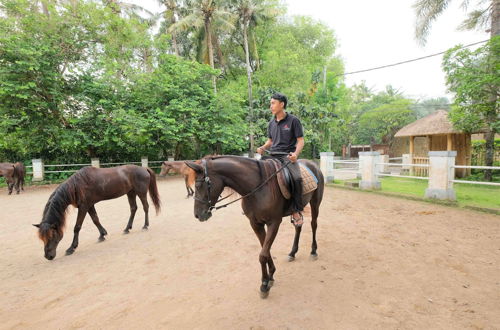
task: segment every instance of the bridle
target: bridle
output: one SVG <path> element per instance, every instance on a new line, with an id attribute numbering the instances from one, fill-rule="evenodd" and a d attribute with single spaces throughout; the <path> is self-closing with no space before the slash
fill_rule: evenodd
<path id="1" fill-rule="evenodd" d="M 245 195 L 240 197 L 237 199 L 225 204 L 218 206 L 216 204 L 229 197 L 234 193 L 227 196 L 217 200 L 215 203 L 212 203 L 211 198 L 211 187 L 212 183 L 208 174 L 208 167 L 206 159 L 202 159 L 201 164 L 203 168 L 204 179 L 198 179 L 195 181 L 207 184 L 207 189 L 208 195 L 206 200 L 201 199 L 194 196 L 194 199 L 199 202 L 209 205 L 209 212 L 223 208 L 244 198 L 248 197 L 252 195 L 266 184 L 270 180 L 291 163 L 288 159 L 283 165 L 270 176 L 265 180 L 258 186 L 249 193 Z"/>

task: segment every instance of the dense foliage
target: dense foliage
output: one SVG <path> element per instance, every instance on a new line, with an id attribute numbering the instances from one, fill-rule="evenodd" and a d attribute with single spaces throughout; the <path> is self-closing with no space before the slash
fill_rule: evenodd
<path id="1" fill-rule="evenodd" d="M 276 90 L 289 96 L 289 111 L 300 117 L 305 128 L 306 146 L 303 157 L 318 157 L 318 152 L 331 150 L 339 153 L 344 143 L 390 143 L 394 134 L 399 128 L 434 109 L 436 103 L 409 99 L 389 85 L 385 91 L 375 93 L 363 84 L 349 88 L 344 85 L 342 60 L 334 55 L 337 43 L 334 32 L 323 24 L 306 17 L 291 17 L 284 15 L 286 10 L 278 0 L 162 0 L 162 12 L 155 15 L 120 1 L 66 0 L 0 0 L 0 161 L 9 161 L 42 158 L 49 162 L 74 163 L 98 156 L 104 161 L 136 161 L 145 154 L 151 159 L 179 158 L 192 159 L 211 153 L 241 154 L 249 151 L 252 136 L 257 146 L 265 140 L 266 124 L 270 120 L 269 97 Z"/>

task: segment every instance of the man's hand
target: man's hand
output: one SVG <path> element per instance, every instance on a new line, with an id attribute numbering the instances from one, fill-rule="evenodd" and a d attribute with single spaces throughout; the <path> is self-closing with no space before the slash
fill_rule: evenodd
<path id="1" fill-rule="evenodd" d="M 298 157 L 296 153 L 294 152 L 292 152 L 287 156 L 289 160 L 293 163 L 295 163 L 297 161 Z"/>
<path id="2" fill-rule="evenodd" d="M 256 151 L 258 153 L 262 155 L 264 154 L 264 150 L 266 150 L 261 147 L 258 147 Z"/>

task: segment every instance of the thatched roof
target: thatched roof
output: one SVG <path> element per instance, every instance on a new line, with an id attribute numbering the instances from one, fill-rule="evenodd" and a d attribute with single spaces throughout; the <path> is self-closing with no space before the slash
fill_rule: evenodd
<path id="1" fill-rule="evenodd" d="M 434 135 L 443 134 L 448 134 L 452 133 L 459 134 L 464 132 L 453 129 L 452 123 L 448 120 L 448 112 L 444 110 L 437 110 L 437 111 L 410 124 L 409 124 L 398 131 L 395 135 L 395 137 L 418 136 Z"/>

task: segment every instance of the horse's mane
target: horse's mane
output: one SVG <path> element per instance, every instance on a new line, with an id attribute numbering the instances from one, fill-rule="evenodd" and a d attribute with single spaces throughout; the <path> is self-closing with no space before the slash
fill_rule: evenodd
<path id="1" fill-rule="evenodd" d="M 65 227 L 67 209 L 70 204 L 77 207 L 80 199 L 83 195 L 83 188 L 89 183 L 89 172 L 92 167 L 83 167 L 64 182 L 58 186 L 50 196 L 46 204 L 43 212 L 42 221 L 40 225 L 39 235 L 40 239 L 44 240 L 48 239 L 51 234 L 50 228 L 56 229 L 61 236 Z"/>

